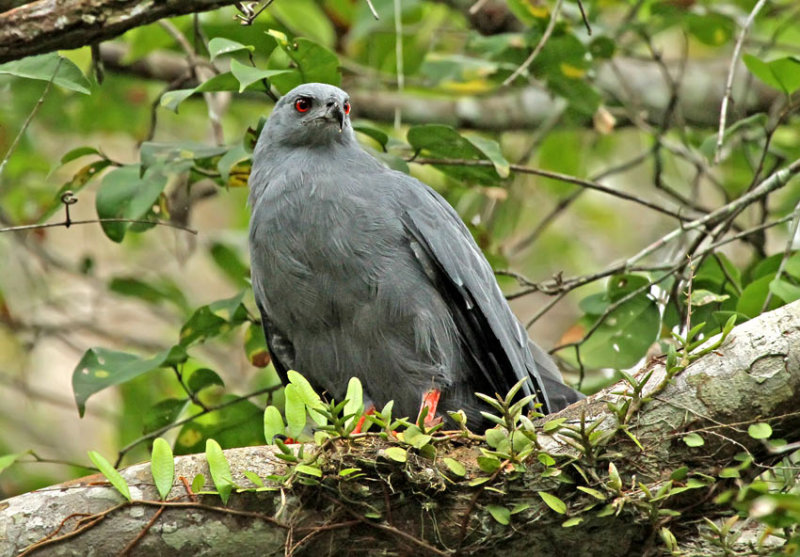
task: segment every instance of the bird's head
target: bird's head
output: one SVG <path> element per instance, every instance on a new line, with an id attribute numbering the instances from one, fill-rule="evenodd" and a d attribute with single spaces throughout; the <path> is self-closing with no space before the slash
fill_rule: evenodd
<path id="1" fill-rule="evenodd" d="M 348 142 L 353 138 L 353 131 L 349 120 L 350 106 L 348 93 L 334 86 L 320 83 L 306 83 L 295 88 L 282 97 L 273 109 L 264 131 L 270 142 L 276 142 L 284 145 L 303 146 Z"/>

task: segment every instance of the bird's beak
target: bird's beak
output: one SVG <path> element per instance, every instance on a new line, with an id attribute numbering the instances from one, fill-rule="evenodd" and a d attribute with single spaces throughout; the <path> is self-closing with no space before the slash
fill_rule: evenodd
<path id="1" fill-rule="evenodd" d="M 326 112 L 326 118 L 334 120 L 339 124 L 339 132 L 341 133 L 343 129 L 345 114 L 340 104 L 337 102 L 329 106 Z"/>

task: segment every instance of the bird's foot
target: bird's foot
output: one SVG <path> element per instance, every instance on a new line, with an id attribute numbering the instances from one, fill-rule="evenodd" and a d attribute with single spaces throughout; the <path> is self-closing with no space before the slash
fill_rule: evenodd
<path id="1" fill-rule="evenodd" d="M 374 414 L 376 409 L 374 405 L 370 405 L 369 407 L 360 418 L 356 425 L 354 429 L 351 433 L 354 434 L 362 433 L 362 430 L 367 419 L 367 416 Z"/>
<path id="2" fill-rule="evenodd" d="M 423 423 L 425 428 L 430 428 L 435 426 L 442 422 L 442 416 L 437 417 L 436 412 L 441 395 L 441 391 L 437 388 L 433 388 L 424 393 L 417 421 L 419 421 L 419 417 L 423 415 L 423 412 L 427 409 L 424 416 Z"/>

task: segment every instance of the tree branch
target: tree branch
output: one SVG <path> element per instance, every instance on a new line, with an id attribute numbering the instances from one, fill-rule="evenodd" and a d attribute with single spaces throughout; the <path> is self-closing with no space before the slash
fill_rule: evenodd
<path id="1" fill-rule="evenodd" d="M 332 443 L 318 462 L 324 474 L 320 485 L 269 484 L 271 491 L 233 493 L 227 507 L 220 505 L 218 496 L 190 494 L 180 479 L 204 474 L 207 489 L 213 489 L 204 455 L 177 457 L 176 481 L 167 503 L 159 503 L 147 463 L 123 470 L 135 502 L 124 505 L 120 495 L 97 475 L 12 498 L 0 504 L 0 554 L 16 554 L 47 538 L 46 545 L 35 546 L 66 555 L 115 554 L 137 539 L 130 555 L 249 555 L 256 546 L 260 555 L 289 554 L 302 546 L 304 554 L 343 554 L 357 546 L 388 555 L 427 554 L 453 555 L 461 537 L 461 524 L 467 524 L 459 555 L 481 554 L 526 555 L 569 554 L 614 556 L 640 553 L 654 544 L 660 527 L 681 528 L 680 541 L 704 545 L 701 516 L 715 517 L 714 495 L 732 481 L 719 477 L 721 469 L 737 465 L 742 478 L 753 477 L 777 459 L 762 442 L 747 435 L 748 424 L 769 421 L 776 435 L 792 443 L 800 438 L 800 300 L 738 326 L 718 349 L 698 359 L 669 383 L 662 362 L 652 362 L 637 377 L 653 371 L 641 396 L 652 398 L 624 425 L 643 447 L 643 451 L 619 429 L 619 417 L 608 405 L 626 400 L 627 382 L 612 387 L 545 419 L 564 418 L 567 424 L 599 425 L 594 429 L 608 435 L 591 459 L 580 457 L 572 438 L 562 431 L 538 434 L 542 448 L 559 461 L 562 473 L 588 492 L 543 476 L 544 468 L 533 458 L 522 476 L 503 468 L 483 492 L 467 484 L 476 477 L 487 477 L 475 466 L 480 446 L 465 440 L 438 445 L 436 460 L 423 459 L 409 450 L 406 464 L 393 463 L 380 456 L 387 443 L 374 436 Z M 286 463 L 275 457 L 275 447 L 250 447 L 225 451 L 237 485 L 253 488 L 244 470 L 264 477 L 287 473 Z M 686 465 L 695 488 L 672 495 L 653 497 L 660 486 L 689 487 L 672 473 Z M 508 527 L 491 518 L 488 505 L 510 508 L 519 504 L 525 509 L 512 515 Z M 552 511 L 536 493 L 543 490 L 557 495 L 566 505 L 565 515 Z M 467 466 L 464 479 L 454 478 L 441 460 L 449 456 Z M 366 476 L 344 481 L 338 471 L 353 466 L 360 468 Z M 681 439 L 690 432 L 704 437 L 703 447 L 690 447 Z M 735 456 L 745 450 L 754 460 L 754 465 L 743 469 Z M 143 511 L 144 506 L 164 507 L 163 516 L 151 524 L 152 513 Z M 619 511 L 598 517 L 598 511 L 607 503 Z M 568 529 L 561 526 L 567 518 L 584 519 Z M 607 472 L 611 462 L 620 473 L 617 482 Z M 579 457 L 580 475 L 568 463 Z M 670 521 L 673 512 L 681 512 L 680 520 Z"/>
<path id="2" fill-rule="evenodd" d="M 212 10 L 236 3 L 232 0 L 64 0 L 55 3 L 50 0 L 38 0 L 0 13 L 0 63 L 56 50 L 71 49 L 113 38 L 132 28 L 151 23 L 163 18 Z"/>

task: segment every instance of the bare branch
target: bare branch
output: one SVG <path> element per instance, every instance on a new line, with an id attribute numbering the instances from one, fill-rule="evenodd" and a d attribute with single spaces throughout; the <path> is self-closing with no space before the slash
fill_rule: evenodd
<path id="1" fill-rule="evenodd" d="M 732 93 L 734 78 L 743 45 L 747 34 L 756 16 L 766 3 L 766 0 L 759 0 L 750 13 L 741 30 L 731 57 L 725 89 L 720 109 L 719 126 L 715 152 L 714 162 L 719 164 L 726 123 L 728 106 Z"/>
<path id="2" fill-rule="evenodd" d="M 0 63 L 36 54 L 41 54 L 57 50 L 76 48 L 115 37 L 130 29 L 157 21 L 163 18 L 212 10 L 235 3 L 234 0 L 170 0 L 166 1 L 148 0 L 63 0 L 55 3 L 50 0 L 37 0 L 0 14 Z"/>
<path id="3" fill-rule="evenodd" d="M 557 0 L 557 1 L 550 15 L 550 19 L 546 28 L 541 38 L 535 48 L 524 62 L 507 78 L 503 82 L 502 86 L 507 86 L 513 82 L 520 75 L 527 70 L 546 44 L 555 27 L 561 8 L 563 0 Z"/>

